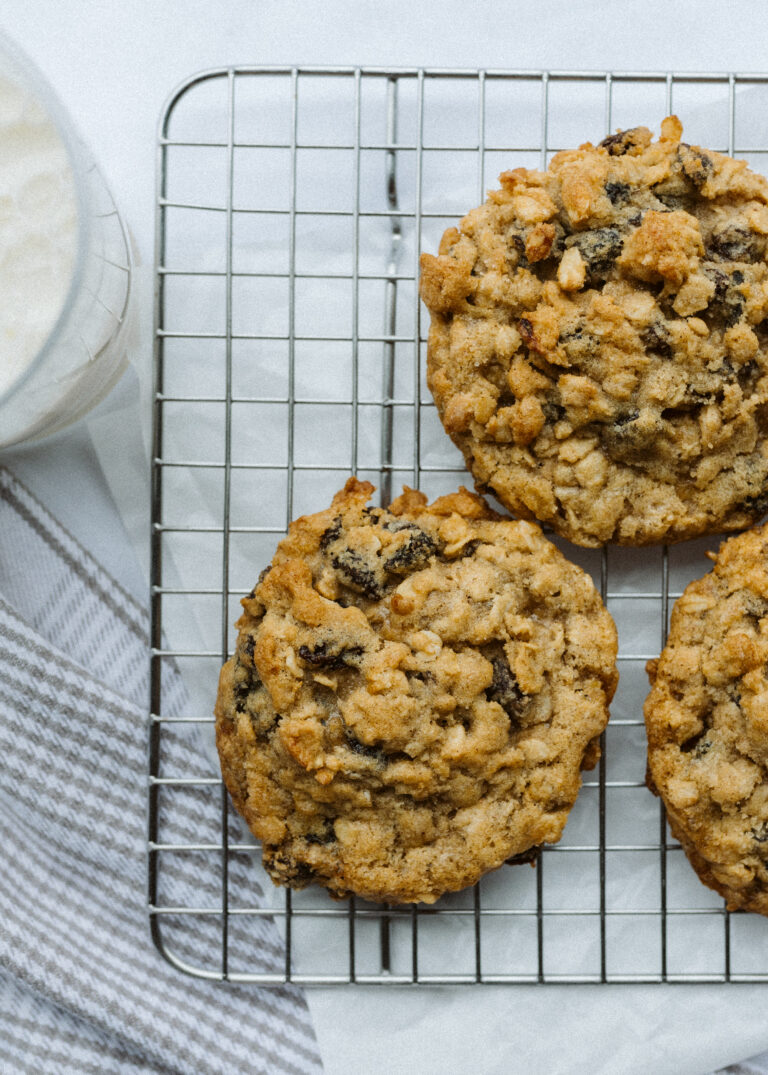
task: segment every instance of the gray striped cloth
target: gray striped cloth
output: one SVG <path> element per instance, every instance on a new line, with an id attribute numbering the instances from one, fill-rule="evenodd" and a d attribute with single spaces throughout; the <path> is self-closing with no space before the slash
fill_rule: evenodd
<path id="1" fill-rule="evenodd" d="M 4 1073 L 314 1073 L 323 1071 L 305 999 L 296 987 L 257 988 L 197 979 L 181 973 L 163 960 L 150 941 L 146 908 L 146 843 L 147 615 L 5 468 L 0 467 L 0 914 L 0 1070 Z M 221 891 L 193 854 L 181 857 L 164 871 L 165 899 L 190 900 L 192 906 L 217 906 Z M 237 915 L 230 925 L 232 947 L 247 947 L 253 968 L 278 971 L 285 954 L 273 921 L 248 915 L 247 930 Z M 196 964 L 215 965 L 217 936 L 203 916 L 186 915 L 168 926 L 175 954 Z M 164 804 L 163 834 L 171 842 L 194 842 L 200 813 L 208 804 L 179 797 Z M 164 741 L 164 764 L 177 773 L 200 771 L 201 751 L 185 724 Z M 167 684 L 166 711 L 181 712 L 184 688 L 173 674 Z M 246 856 L 231 866 L 234 882 L 255 892 Z"/>

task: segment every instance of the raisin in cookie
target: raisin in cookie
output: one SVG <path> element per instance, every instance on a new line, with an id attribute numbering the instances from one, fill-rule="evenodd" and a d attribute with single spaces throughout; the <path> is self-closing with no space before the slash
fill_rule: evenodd
<path id="1" fill-rule="evenodd" d="M 427 902 L 471 884 L 509 858 L 559 838 L 580 786 L 580 769 L 594 765 L 616 681 L 616 630 L 588 575 L 570 563 L 531 523 L 503 521 L 466 489 L 428 504 L 424 495 L 409 489 L 386 510 L 366 507 L 374 487 L 351 478 L 327 510 L 295 521 L 244 606 L 235 655 L 222 670 L 216 710 L 217 741 L 224 778 L 235 804 L 263 845 L 265 866 L 275 882 L 299 888 L 317 881 L 338 898 L 354 892 L 375 901 Z"/>
<path id="2" fill-rule="evenodd" d="M 648 784 L 665 802 L 672 832 L 681 843 L 702 881 L 725 897 L 730 909 L 742 908 L 768 914 L 768 525 L 729 539 L 721 547 L 710 574 L 690 584 L 674 607 L 668 642 L 659 660 L 648 663 L 652 689 L 644 707 L 648 738 Z"/>
<path id="3" fill-rule="evenodd" d="M 422 255 L 421 295 L 431 313 L 427 379 L 446 430 L 462 451 L 480 491 L 490 492 L 519 517 L 538 519 L 575 543 L 640 545 L 747 527 L 768 509 L 768 268 L 768 181 L 726 155 L 684 144 L 678 118 L 668 117 L 656 143 L 644 126 L 620 132 L 599 143 L 556 154 L 547 172 L 518 169 L 500 175 L 501 188 L 442 237 L 439 256 Z"/>

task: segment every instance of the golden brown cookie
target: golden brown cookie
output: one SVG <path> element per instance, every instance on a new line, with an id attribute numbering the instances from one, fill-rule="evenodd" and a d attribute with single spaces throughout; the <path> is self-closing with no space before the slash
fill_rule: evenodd
<path id="1" fill-rule="evenodd" d="M 546 172 L 517 169 L 500 175 L 501 188 L 444 235 L 438 256 L 422 255 L 421 295 L 431 314 L 427 378 L 445 429 L 462 451 L 479 490 L 493 493 L 512 513 L 544 522 L 575 543 L 640 545 L 744 528 L 760 518 L 768 507 L 768 267 L 768 182 L 738 160 L 682 142 L 678 118 L 668 117 L 656 143 L 644 126 L 620 132 L 599 143 L 556 154 Z"/>
<path id="2" fill-rule="evenodd" d="M 648 663 L 652 689 L 644 706 L 648 740 L 648 784 L 664 801 L 673 835 L 679 840 L 702 881 L 724 896 L 730 909 L 746 909 L 768 915 L 768 525 L 731 538 L 722 545 L 710 573 L 689 585 L 674 607 L 668 641 L 658 661 Z"/>
<path id="3" fill-rule="evenodd" d="M 445 892 L 468 886 L 509 858 L 559 839 L 580 786 L 580 770 L 594 765 L 616 682 L 616 629 L 588 575 L 572 564 L 531 523 L 500 520 L 480 498 L 463 490 L 428 505 L 424 495 L 409 489 L 387 509 L 366 507 L 374 487 L 351 478 L 327 510 L 296 520 L 244 605 L 235 655 L 222 669 L 216 712 L 217 741 L 224 778 L 236 806 L 263 844 L 264 864 L 275 882 L 299 888 L 316 881 L 338 898 L 353 893 L 382 902 L 432 902 Z"/>

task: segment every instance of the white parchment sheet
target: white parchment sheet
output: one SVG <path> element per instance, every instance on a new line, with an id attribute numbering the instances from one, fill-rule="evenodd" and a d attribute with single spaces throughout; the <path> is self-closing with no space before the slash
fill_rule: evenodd
<path id="1" fill-rule="evenodd" d="M 542 91 L 541 80 L 402 79 L 394 102 L 387 78 L 336 77 L 298 77 L 211 79 L 186 92 L 170 120 L 167 160 L 162 328 L 168 335 L 164 345 L 163 461 L 163 537 L 164 585 L 188 591 L 163 598 L 163 626 L 171 649 L 212 655 L 178 659 L 198 716 L 211 714 L 222 647 L 222 584 L 233 590 L 227 613 L 230 625 L 291 516 L 321 509 L 353 470 L 379 485 L 385 362 L 393 360 L 393 486 L 414 482 L 414 459 L 421 469 L 420 485 L 430 497 L 472 482 L 437 420 L 424 379 L 425 312 L 419 313 L 415 277 L 419 249 L 435 250 L 442 231 L 474 205 L 501 169 L 540 163 Z M 472 892 L 446 897 L 437 908 L 464 913 L 419 917 L 417 954 L 419 975 L 538 975 L 540 942 L 547 980 L 598 981 L 603 967 L 610 980 L 636 981 L 660 975 L 691 980 L 768 973 L 768 921 L 735 914 L 727 925 L 720 899 L 699 883 L 679 848 L 663 853 L 659 802 L 645 789 L 644 662 L 659 653 L 663 631 L 662 570 L 667 570 L 672 597 L 710 566 L 704 552 L 719 545 L 715 538 L 673 547 L 664 569 L 661 549 L 584 550 L 558 541 L 564 553 L 607 584 L 607 604 L 619 627 L 621 679 L 607 733 L 603 791 L 597 769 L 586 781 L 558 849 L 546 849 L 542 860 L 543 934 L 538 934 L 536 870 L 504 867 L 481 882 L 479 927 Z M 538 985 L 311 988 L 309 998 L 328 1071 L 702 1072 L 768 1046 L 768 1029 L 752 1018 L 765 989 L 757 984 Z M 141 390 L 125 392 L 117 405 L 127 442 L 115 437 L 114 413 L 99 411 L 90 422 L 93 441 L 133 539 L 143 545 L 146 489 L 136 433 L 148 417 L 148 369 L 139 366 Z M 293 909 L 338 908 L 338 917 L 294 916 L 291 939 L 296 973 L 349 976 L 347 912 L 313 889 L 293 896 Z M 547 146 L 553 150 L 606 135 L 605 83 L 553 81 L 548 88 Z M 679 82 L 672 103 L 691 141 L 727 150 L 732 117 L 727 84 Z M 668 107 L 668 84 L 616 81 L 611 102 L 610 128 L 644 123 L 656 130 Z M 768 93 L 759 85 L 736 88 L 736 147 L 768 148 Z M 359 976 L 381 972 L 378 920 L 360 920 L 355 932 L 355 967 Z M 391 973 L 410 976 L 414 960 L 412 924 L 399 918 L 390 925 Z M 254 876 L 278 909 L 286 898 L 263 876 L 254 854 Z M 394 322 L 389 319 L 387 273 L 397 278 Z M 210 725 L 205 727 L 211 776 L 218 772 Z M 600 854 L 600 796 L 604 802 L 605 855 Z M 221 527 L 226 507 L 230 527 L 226 562 Z M 228 418 L 224 401 L 228 384 L 234 400 Z M 224 489 L 225 460 L 232 464 L 230 486 Z M 150 271 L 137 273 L 147 289 Z"/>

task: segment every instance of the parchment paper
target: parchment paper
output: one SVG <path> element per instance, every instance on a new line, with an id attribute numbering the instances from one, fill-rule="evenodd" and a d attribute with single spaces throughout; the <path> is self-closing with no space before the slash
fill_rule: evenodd
<path id="1" fill-rule="evenodd" d="M 309 998 L 328 1071 L 639 1072 L 701 1073 L 767 1046 L 768 1032 L 754 1016 L 765 989 L 758 985 L 510 986 L 310 989 Z M 607 736 L 606 899 L 614 915 L 608 919 L 608 973 L 632 976 L 653 973 L 659 966 L 659 807 L 642 783 L 646 761 L 640 709 L 648 686 L 639 657 L 658 654 L 662 630 L 660 600 L 623 597 L 629 592 L 658 593 L 661 553 L 654 549 L 609 551 L 609 607 L 620 629 L 622 678 Z M 296 267 L 325 277 L 296 282 L 296 333 L 334 337 L 383 334 L 383 283 L 333 279 L 333 272 L 349 272 L 356 234 L 359 271 L 383 272 L 390 252 L 390 223 L 384 215 L 342 228 L 331 214 L 349 198 L 355 176 L 347 151 L 320 151 L 299 163 L 298 204 L 321 211 L 297 225 Z M 340 338 L 296 345 L 295 395 L 329 400 L 325 408 L 299 403 L 294 408 L 294 461 L 326 464 L 325 470 L 296 473 L 292 515 L 324 507 L 352 468 L 352 348 Z M 587 912 L 547 919 L 546 974 L 593 976 L 600 968 L 596 786 L 584 788 L 560 845 L 574 850 L 545 856 L 546 909 Z M 145 443 L 149 410 L 150 270 L 138 272 L 145 296 L 136 378 L 88 421 L 93 442 L 137 553 L 146 564 L 148 496 Z M 275 471 L 236 474 L 232 482 L 231 525 L 284 527 L 287 405 L 250 403 L 233 408 L 232 460 L 275 463 Z M 240 396 L 280 399 L 287 389 L 288 294 L 284 281 L 241 279 L 233 285 L 233 331 L 272 333 L 274 341 L 233 343 L 233 389 Z M 680 852 L 669 852 L 667 906 L 699 913 L 668 917 L 669 973 L 712 975 L 724 967 L 721 902 L 699 883 Z M 490 154 L 481 177 L 476 154 L 459 147 L 425 157 L 421 207 L 446 215 L 425 225 L 423 244 L 434 250 L 441 229 L 478 201 L 480 183 L 493 184 L 494 165 L 537 164 L 537 153 Z M 164 459 L 222 461 L 225 446 L 222 404 L 166 405 Z M 164 522 L 212 529 L 221 525 L 221 474 L 182 466 L 167 472 Z M 189 332 L 223 331 L 226 315 L 220 278 L 178 277 L 168 286 L 164 327 Z M 358 350 L 358 474 L 375 479 L 379 462 L 382 344 L 362 342 Z M 176 340 L 167 349 L 167 392 L 221 396 L 224 352 L 220 341 Z M 235 269 L 287 271 L 285 221 L 243 215 L 234 222 L 233 259 Z M 178 211 L 168 258 L 176 268 L 222 270 L 227 258 L 219 222 Z M 424 925 L 420 970 L 473 972 L 474 920 L 451 918 Z M 485 971 L 528 970 L 534 961 L 535 918 L 495 917 L 482 937 Z M 220 598 L 183 600 L 165 610 L 164 626 L 172 647 L 216 650 L 221 644 Z M 188 589 L 221 585 L 220 542 L 215 535 L 199 535 L 169 545 L 177 582 Z M 565 95 L 552 104 L 550 142 L 555 148 L 604 135 L 602 101 Z M 242 208 L 285 204 L 281 153 L 269 164 L 244 154 L 235 182 L 235 204 Z M 420 461 L 450 468 L 424 474 L 422 485 L 430 496 L 470 480 L 431 411 L 424 409 Z M 425 136 L 437 145 L 473 137 L 477 102 L 448 86 L 427 113 Z M 343 924 L 293 936 L 298 971 L 345 974 L 348 958 Z M 729 128 L 721 86 L 679 108 L 689 139 L 725 149 Z M 413 400 L 416 315 L 414 283 L 399 284 L 395 397 Z M 730 962 L 733 972 L 765 971 L 768 961 L 768 923 L 751 915 L 733 917 Z M 272 553 L 274 534 L 236 534 L 230 546 L 230 585 L 245 594 Z M 174 161 L 170 196 L 182 200 L 225 199 L 220 162 L 211 155 L 209 166 Z M 518 867 L 483 882 L 483 907 L 535 909 L 534 870 Z M 333 139 L 349 118 L 339 97 L 306 90 L 313 140 Z M 703 552 L 718 545 L 713 539 L 677 546 L 670 554 L 671 592 L 709 568 Z M 662 92 L 657 88 L 617 102 L 613 125 L 640 121 L 656 128 L 665 111 Z M 176 137 L 218 137 L 222 102 L 211 95 L 182 116 Z M 278 85 L 266 103 L 249 86 L 236 113 L 243 132 L 256 129 L 264 114 L 277 122 L 287 104 Z M 182 667 L 200 716 L 212 711 L 218 663 L 214 658 Z M 384 153 L 370 152 L 359 171 L 361 206 L 385 210 Z M 395 461 L 408 482 L 413 448 L 408 405 L 396 414 Z M 399 189 L 401 207 L 415 206 L 414 156 L 404 152 Z M 533 97 L 518 114 L 519 145 L 527 145 L 537 128 Z M 600 554 L 560 543 L 568 555 L 600 579 Z M 361 118 L 364 139 L 383 140 L 380 102 Z M 743 107 L 755 123 L 753 136 L 768 144 L 767 122 L 747 90 Z M 407 224 L 399 268 L 412 274 L 419 241 Z M 376 970 L 377 936 L 359 937 L 358 965 Z M 489 109 L 489 129 L 510 130 L 502 95 Z M 294 897 L 294 907 L 321 905 L 325 894 L 312 891 Z M 393 932 L 394 970 L 409 951 Z M 254 872 L 277 907 L 283 902 L 254 863 Z M 407 111 L 398 138 L 406 144 L 413 113 Z M 458 894 L 445 906 L 471 907 L 471 896 Z M 428 401 L 420 355 L 422 399 Z M 211 773 L 217 763 L 208 738 Z"/>

